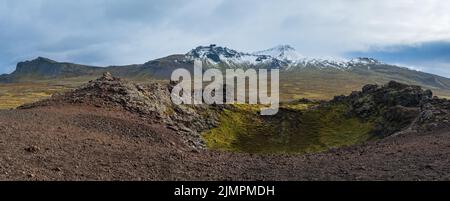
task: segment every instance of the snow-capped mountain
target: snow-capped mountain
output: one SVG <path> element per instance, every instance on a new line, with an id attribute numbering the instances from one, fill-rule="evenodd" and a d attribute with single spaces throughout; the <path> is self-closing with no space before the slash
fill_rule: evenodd
<path id="1" fill-rule="evenodd" d="M 306 58 L 298 52 L 292 47 L 288 45 L 280 45 L 266 50 L 254 52 L 253 54 L 258 55 L 267 55 L 280 60 L 290 62 L 295 62 Z"/>
<path id="2" fill-rule="evenodd" d="M 235 50 L 224 47 L 217 46 L 213 44 L 208 46 L 200 46 L 192 50 L 185 55 L 189 59 L 200 59 L 205 61 L 211 64 L 215 64 L 216 65 L 222 63 L 230 65 L 240 65 L 244 64 L 251 65 L 256 65 L 269 62 L 273 59 L 270 56 L 253 54 L 240 52 Z"/>
<path id="3" fill-rule="evenodd" d="M 349 60 L 341 59 L 331 59 L 311 58 L 303 56 L 292 47 L 288 45 L 280 45 L 266 50 L 249 53 L 242 52 L 227 48 L 228 47 L 222 47 L 215 45 L 211 45 L 207 46 L 199 46 L 186 54 L 187 59 L 200 59 L 211 65 L 217 65 L 221 64 L 228 65 L 233 67 L 246 65 L 255 66 L 261 66 L 273 68 L 279 68 L 285 70 L 292 70 L 298 68 L 314 67 L 315 68 L 334 68 L 342 70 L 348 69 L 357 66 L 364 66 L 378 64 L 382 64 L 382 63 L 372 58 L 358 58 Z"/>

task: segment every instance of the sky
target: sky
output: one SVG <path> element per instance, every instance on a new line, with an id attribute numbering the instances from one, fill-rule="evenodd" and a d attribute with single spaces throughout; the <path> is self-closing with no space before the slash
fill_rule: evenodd
<path id="1" fill-rule="evenodd" d="M 56 60 L 103 66 L 141 63 L 175 53 L 185 53 L 199 45 L 217 44 L 241 51 L 250 52 L 266 49 L 282 44 L 288 44 L 294 47 L 303 55 L 313 57 L 352 57 L 363 56 L 374 57 L 383 61 L 449 77 L 450 76 L 450 1 L 442 0 L 291 0 L 159 0 L 0 0 L 0 73 L 9 73 L 13 71 L 17 62 L 41 56 Z"/>

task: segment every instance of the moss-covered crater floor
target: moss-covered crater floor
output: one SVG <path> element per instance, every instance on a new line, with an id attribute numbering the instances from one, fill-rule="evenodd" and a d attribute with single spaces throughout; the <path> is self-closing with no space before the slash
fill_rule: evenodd
<path id="1" fill-rule="evenodd" d="M 341 104 L 317 107 L 315 103 L 287 103 L 281 105 L 280 109 L 277 115 L 271 116 L 262 116 L 258 114 L 260 106 L 254 105 L 233 105 L 232 107 L 221 112 L 219 126 L 202 134 L 203 137 L 206 142 L 209 149 L 216 150 L 253 153 L 307 153 L 324 151 L 329 149 L 361 143 L 373 138 L 371 132 L 373 129 L 373 123 L 369 121 L 364 121 L 356 117 L 346 116 L 347 106 Z"/>

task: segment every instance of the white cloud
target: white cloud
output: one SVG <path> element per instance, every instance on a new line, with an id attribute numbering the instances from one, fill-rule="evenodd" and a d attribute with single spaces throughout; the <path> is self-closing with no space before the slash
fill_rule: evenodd
<path id="1" fill-rule="evenodd" d="M 440 40 L 450 40 L 450 0 L 332 0 L 296 1 L 270 0 L 266 1 L 250 0 L 196 0 L 192 1 L 168 0 L 82 0 L 78 1 L 64 0 L 1 0 L 0 5 L 0 65 L 9 65 L 14 61 L 37 56 L 47 56 L 56 59 L 92 64 L 106 65 L 113 64 L 140 63 L 172 53 L 183 53 L 198 45 L 215 43 L 246 51 L 253 51 L 279 44 L 291 44 L 307 56 L 337 56 L 349 51 L 362 51 L 374 46 L 385 46 L 417 43 Z M 0 70 L 6 71 L 6 67 Z"/>

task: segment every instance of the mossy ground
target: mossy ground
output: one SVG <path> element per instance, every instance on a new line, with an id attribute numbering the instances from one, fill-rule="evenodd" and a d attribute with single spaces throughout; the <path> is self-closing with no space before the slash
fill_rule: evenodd
<path id="1" fill-rule="evenodd" d="M 372 131 L 374 125 L 370 122 L 366 122 L 354 117 L 345 116 L 346 106 L 342 105 L 338 105 L 309 109 L 311 105 L 299 103 L 282 105 L 278 114 L 273 116 L 261 116 L 257 113 L 259 106 L 239 105 L 222 112 L 219 126 L 202 134 L 210 149 L 241 152 L 258 153 L 306 153 L 323 151 L 335 147 L 345 146 L 363 142 L 371 138 L 370 132 Z"/>

